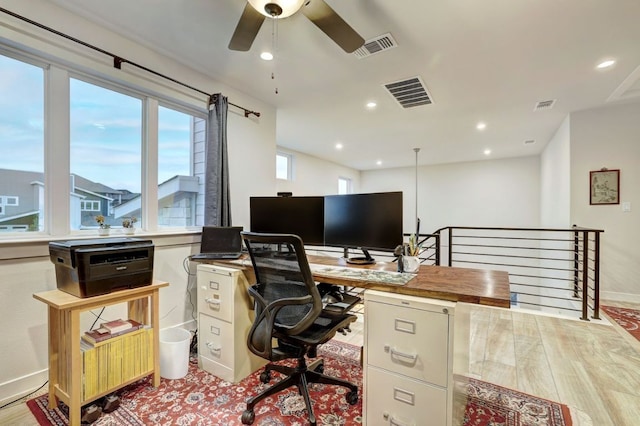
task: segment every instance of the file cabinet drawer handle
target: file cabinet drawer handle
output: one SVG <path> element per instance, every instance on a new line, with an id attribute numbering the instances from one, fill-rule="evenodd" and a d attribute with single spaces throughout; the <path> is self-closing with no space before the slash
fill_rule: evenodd
<path id="1" fill-rule="evenodd" d="M 385 413 L 384 411 L 383 416 L 384 419 L 389 421 L 389 426 L 415 426 L 412 422 L 411 424 L 402 422 L 397 419 L 393 416 L 386 412 Z"/>
<path id="2" fill-rule="evenodd" d="M 385 352 L 388 352 L 393 356 L 406 359 L 414 364 L 417 360 L 418 355 L 416 354 L 409 354 L 399 351 L 394 348 L 389 346 L 390 345 L 385 345 L 384 348 Z"/>
<path id="3" fill-rule="evenodd" d="M 210 351 L 213 353 L 219 354 L 220 353 L 222 349 L 221 345 L 214 342 L 209 342 L 206 344 Z"/>
<path id="4" fill-rule="evenodd" d="M 221 303 L 220 299 L 208 298 L 207 299 L 206 297 L 205 302 L 211 305 L 214 305 L 219 307 L 221 304 Z"/>

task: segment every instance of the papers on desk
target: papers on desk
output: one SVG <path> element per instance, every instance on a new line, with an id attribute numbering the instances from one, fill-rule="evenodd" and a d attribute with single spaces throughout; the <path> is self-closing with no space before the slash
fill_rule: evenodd
<path id="1" fill-rule="evenodd" d="M 338 267 L 315 264 L 310 264 L 310 268 L 314 274 L 363 281 L 375 282 L 399 286 L 406 285 L 409 281 L 415 277 L 415 274 L 376 270 L 360 268 Z"/>

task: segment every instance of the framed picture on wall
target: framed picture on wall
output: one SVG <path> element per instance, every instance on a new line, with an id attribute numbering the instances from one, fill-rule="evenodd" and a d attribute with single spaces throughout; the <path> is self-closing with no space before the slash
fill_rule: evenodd
<path id="1" fill-rule="evenodd" d="M 614 170 L 602 169 L 598 171 L 590 171 L 590 205 L 598 205 L 619 204 L 620 202 L 619 192 L 620 176 L 620 170 Z"/>

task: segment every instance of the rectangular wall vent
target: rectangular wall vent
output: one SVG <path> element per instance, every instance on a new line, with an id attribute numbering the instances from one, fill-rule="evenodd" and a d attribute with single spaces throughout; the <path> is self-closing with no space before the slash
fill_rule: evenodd
<path id="1" fill-rule="evenodd" d="M 362 47 L 361 47 L 352 53 L 360 59 L 364 58 L 389 49 L 397 47 L 397 44 L 390 33 L 388 33 L 366 41 L 365 42 Z"/>
<path id="2" fill-rule="evenodd" d="M 552 100 L 540 101 L 536 103 L 535 108 L 534 106 L 534 111 L 538 111 L 542 110 L 551 109 L 554 105 L 556 101 L 555 99 Z"/>
<path id="3" fill-rule="evenodd" d="M 432 99 L 422 81 L 419 77 L 414 77 L 400 81 L 384 84 L 384 86 L 389 92 L 403 108 L 407 108 L 430 104 L 432 103 Z"/>

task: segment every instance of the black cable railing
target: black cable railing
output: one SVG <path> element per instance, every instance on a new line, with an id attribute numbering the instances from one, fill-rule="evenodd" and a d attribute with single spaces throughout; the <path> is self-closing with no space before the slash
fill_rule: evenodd
<path id="1" fill-rule="evenodd" d="M 435 234 L 440 235 L 439 241 L 446 241 L 446 259 L 440 259 L 441 263 L 452 266 L 502 270 L 509 272 L 513 305 L 559 313 L 577 313 L 582 320 L 599 319 L 599 243 L 601 230 L 581 228 L 575 226 L 569 229 L 476 227 L 447 227 L 439 229 Z"/>
<path id="2" fill-rule="evenodd" d="M 421 247 L 419 258 L 422 265 L 442 265 L 508 271 L 510 279 L 512 306 L 544 311 L 564 315 L 575 315 L 583 320 L 599 319 L 599 248 L 601 230 L 580 228 L 575 226 L 569 229 L 473 227 L 450 227 L 440 228 L 432 234 L 418 234 L 418 243 Z M 392 262 L 397 260 L 392 252 L 371 252 L 378 261 Z M 342 249 L 326 247 L 316 247 L 317 252 L 338 257 L 344 254 Z M 405 243 L 412 234 L 404 234 Z M 344 289 L 357 293 L 362 289 Z"/>

